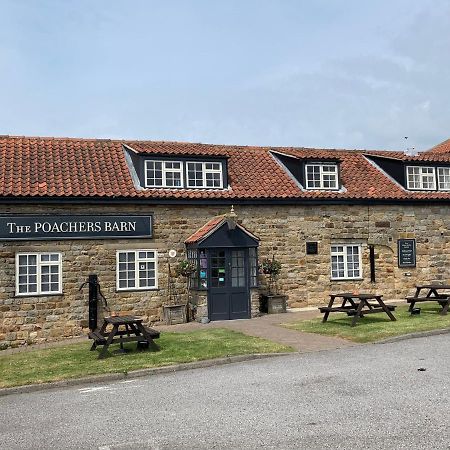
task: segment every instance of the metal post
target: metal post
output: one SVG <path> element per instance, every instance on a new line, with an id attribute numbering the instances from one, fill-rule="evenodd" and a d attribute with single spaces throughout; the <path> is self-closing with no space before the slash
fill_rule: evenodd
<path id="1" fill-rule="evenodd" d="M 93 331 L 97 329 L 98 309 L 98 276 L 95 274 L 91 274 L 88 281 L 89 287 L 89 328 Z"/>
<path id="2" fill-rule="evenodd" d="M 376 280 L 375 271 L 375 256 L 374 245 L 370 245 L 369 247 L 370 253 L 369 257 L 370 261 L 370 269 L 371 281 L 373 284 Z"/>

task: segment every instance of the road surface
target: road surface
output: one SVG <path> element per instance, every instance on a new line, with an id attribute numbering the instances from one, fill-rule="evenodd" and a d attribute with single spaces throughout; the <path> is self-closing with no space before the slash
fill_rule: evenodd
<path id="1" fill-rule="evenodd" d="M 360 346 L 337 350 L 294 355 L 154 376 L 132 380 L 6 396 L 0 398 L 0 449 L 85 449 L 108 450 L 157 449 L 249 449 L 264 448 L 287 449 L 450 449 L 450 414 L 449 397 L 450 375 L 450 334 L 386 344 Z"/>

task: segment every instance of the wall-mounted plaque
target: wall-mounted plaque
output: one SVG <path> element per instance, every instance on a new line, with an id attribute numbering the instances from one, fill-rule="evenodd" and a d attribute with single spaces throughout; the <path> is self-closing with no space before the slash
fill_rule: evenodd
<path id="1" fill-rule="evenodd" d="M 78 239 L 109 239 L 132 238 L 152 238 L 152 215 L 41 215 L 2 215 L 0 219 L 0 240 L 33 240 Z"/>
<path id="2" fill-rule="evenodd" d="M 397 243 L 398 245 L 398 265 L 400 268 L 415 267 L 416 265 L 416 243 L 415 239 L 399 239 Z"/>
<path id="3" fill-rule="evenodd" d="M 318 254 L 318 242 L 306 242 L 306 254 L 309 255 L 314 255 Z"/>

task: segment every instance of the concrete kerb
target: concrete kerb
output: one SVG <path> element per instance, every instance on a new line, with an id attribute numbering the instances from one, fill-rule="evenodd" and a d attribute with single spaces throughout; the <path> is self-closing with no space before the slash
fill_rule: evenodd
<path id="1" fill-rule="evenodd" d="M 372 342 L 372 344 L 385 344 L 410 339 L 426 337 L 445 334 L 450 334 L 450 328 L 446 328 L 444 329 L 440 329 L 411 333 L 392 337 L 381 340 L 380 341 Z"/>
<path id="2" fill-rule="evenodd" d="M 247 361 L 276 357 L 286 356 L 295 354 L 295 352 L 287 352 L 283 353 L 252 354 L 232 356 L 208 360 L 197 361 L 189 363 L 178 364 L 153 368 L 140 369 L 128 372 L 110 373 L 58 381 L 45 383 L 25 385 L 0 389 L 0 397 L 15 394 L 29 393 L 33 392 L 49 390 L 65 387 L 69 387 L 116 381 L 126 379 L 132 379 L 147 376 L 204 368 Z"/>

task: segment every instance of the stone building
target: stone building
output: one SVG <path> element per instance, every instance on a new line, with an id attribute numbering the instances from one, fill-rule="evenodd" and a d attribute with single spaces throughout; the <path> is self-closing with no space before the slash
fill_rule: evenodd
<path id="1" fill-rule="evenodd" d="M 174 301 L 170 294 L 182 291 L 182 280 L 169 275 L 169 270 L 188 257 L 198 270 L 192 275 L 192 302 L 197 308 L 197 318 L 208 317 L 212 320 L 247 318 L 258 313 L 258 299 L 267 282 L 257 269 L 260 261 L 274 258 L 283 264 L 278 288 L 289 297 L 290 307 L 323 304 L 332 291 L 378 291 L 387 300 L 400 299 L 411 293 L 414 285 L 423 282 L 450 282 L 450 140 L 413 158 L 400 152 L 330 150 L 299 148 L 249 147 L 164 142 L 10 137 L 0 138 L 0 347 L 5 347 L 86 334 L 88 325 L 87 291 L 79 288 L 91 274 L 96 274 L 110 310 L 142 316 L 149 323 L 162 319 L 163 307 Z"/>

